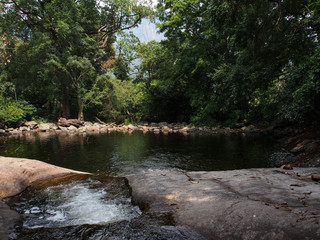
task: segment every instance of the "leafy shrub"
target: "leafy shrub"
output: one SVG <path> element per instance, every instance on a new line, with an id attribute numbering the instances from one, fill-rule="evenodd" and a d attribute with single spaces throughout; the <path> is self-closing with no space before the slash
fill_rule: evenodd
<path id="1" fill-rule="evenodd" d="M 23 100 L 16 101 L 10 98 L 5 98 L 1 96 L 0 97 L 0 124 L 3 128 L 3 126 L 13 127 L 17 126 L 22 122 L 26 120 L 29 117 L 35 112 L 35 108 L 34 107 Z"/>

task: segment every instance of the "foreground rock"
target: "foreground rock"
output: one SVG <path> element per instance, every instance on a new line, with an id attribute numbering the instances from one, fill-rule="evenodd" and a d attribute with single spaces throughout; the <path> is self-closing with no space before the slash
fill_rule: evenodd
<path id="1" fill-rule="evenodd" d="M 160 213 L 173 217 L 176 224 L 190 227 L 196 230 L 208 239 L 320 239 L 320 186 L 318 182 L 312 181 L 311 176 L 320 173 L 320 169 L 303 169 L 286 170 L 274 169 L 260 169 L 213 172 L 197 172 L 157 171 L 127 176 L 128 182 L 132 190 L 133 201 L 147 212 Z"/>
<path id="2" fill-rule="evenodd" d="M 16 225 L 20 225 L 22 221 L 21 216 L 16 212 L 11 210 L 1 199 L 13 196 L 21 192 L 31 185 L 39 183 L 44 184 L 50 181 L 78 176 L 88 175 L 88 173 L 80 172 L 58 167 L 36 160 L 13 158 L 9 158 L 0 156 L 0 239 L 3 240 L 10 238 L 15 239 L 14 229 Z"/>
<path id="3" fill-rule="evenodd" d="M 15 226 L 22 223 L 22 219 L 20 215 L 16 212 L 12 210 L 4 203 L 0 200 L 0 239 L 3 240 L 8 239 L 8 237 L 15 239 L 15 234 L 13 233 L 15 229 L 14 230 Z"/>
<path id="4" fill-rule="evenodd" d="M 44 180 L 52 180 L 58 178 L 66 177 L 70 177 L 78 175 L 89 174 L 87 173 L 81 172 L 59 167 L 39 161 L 35 160 L 26 159 L 18 158 L 14 158 L 4 157 L 0 156 L 0 199 L 10 197 L 20 193 L 21 192 L 31 185 Z"/>
<path id="5" fill-rule="evenodd" d="M 314 128 L 310 128 L 303 132 L 296 135 L 285 138 L 282 141 L 282 146 L 293 154 L 292 158 L 288 159 L 287 161 L 298 167 L 320 167 L 320 129 L 316 127 Z"/>

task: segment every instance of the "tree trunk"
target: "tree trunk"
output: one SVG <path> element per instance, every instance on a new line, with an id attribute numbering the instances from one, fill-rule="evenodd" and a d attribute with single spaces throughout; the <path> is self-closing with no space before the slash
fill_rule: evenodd
<path id="1" fill-rule="evenodd" d="M 62 117 L 67 119 L 70 118 L 71 114 L 70 113 L 69 93 L 69 87 L 64 84 L 63 83 L 62 87 L 61 104 L 59 116 L 59 118 Z"/>
<path id="2" fill-rule="evenodd" d="M 77 98 L 79 110 L 78 111 L 78 120 L 80 121 L 84 121 L 83 106 L 83 102 L 80 96 L 79 97 L 79 93 L 77 97 Z"/>

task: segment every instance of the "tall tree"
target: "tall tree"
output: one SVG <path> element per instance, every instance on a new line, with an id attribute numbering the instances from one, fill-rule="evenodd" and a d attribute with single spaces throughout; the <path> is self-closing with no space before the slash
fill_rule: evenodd
<path id="1" fill-rule="evenodd" d="M 2 26 L 7 26 L 11 35 L 22 40 L 11 61 L 11 78 L 15 83 L 21 95 L 31 100 L 38 101 L 40 105 L 46 104 L 51 106 L 60 101 L 60 115 L 67 118 L 71 117 L 70 98 L 75 94 L 78 104 L 78 117 L 83 119 L 83 97 L 85 93 L 92 85 L 99 74 L 103 74 L 104 69 L 100 66 L 114 55 L 113 44 L 115 40 L 115 34 L 119 31 L 137 26 L 143 17 L 149 14 L 149 9 L 133 0 L 120 1 L 114 0 L 97 1 L 93 0 L 50 0 L 46 1 L 36 0 L 15 0 L 11 1 L 1 1 L 2 15 L 3 20 Z M 36 95 L 40 92 L 39 85 L 43 86 L 40 97 Z M 6 31 L 1 31 L 1 36 Z"/>
<path id="2" fill-rule="evenodd" d="M 316 53 L 319 46 L 318 31 L 319 5 L 313 1 L 278 1 L 260 0 L 256 1 L 196 0 L 183 1 L 179 0 L 160 0 L 158 6 L 159 12 L 160 28 L 168 39 L 166 45 L 175 55 L 176 66 L 187 83 L 186 93 L 194 110 L 192 118 L 193 122 L 212 123 L 216 121 L 226 121 L 230 124 L 249 118 L 256 120 L 263 118 L 274 117 L 275 112 L 281 113 L 280 106 L 284 104 L 281 95 L 285 95 L 295 101 L 291 96 L 292 92 L 289 82 L 296 82 L 292 85 L 299 86 L 298 82 L 291 80 L 299 66 L 306 63 Z M 282 83 L 285 92 L 274 87 Z M 314 79 L 316 70 L 310 78 Z M 270 112 L 265 112 L 266 108 L 270 108 Z M 177 81 L 176 77 L 171 81 Z M 276 90 L 276 95 L 272 93 Z M 312 95 L 316 94 L 315 90 Z"/>

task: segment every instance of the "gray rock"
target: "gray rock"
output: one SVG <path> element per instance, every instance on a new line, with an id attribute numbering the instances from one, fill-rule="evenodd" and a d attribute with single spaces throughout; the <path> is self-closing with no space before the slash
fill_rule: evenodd
<path id="1" fill-rule="evenodd" d="M 52 126 L 48 123 L 40 123 L 38 126 L 39 131 L 45 132 L 46 131 L 50 131 L 50 126 Z"/>
<path id="2" fill-rule="evenodd" d="M 319 184 L 311 181 L 311 175 L 315 173 L 319 175 L 320 169 L 314 168 L 304 169 L 285 170 L 277 169 L 259 169 L 211 172 L 156 171 L 134 175 L 127 176 L 128 183 L 131 188 L 133 202 L 147 212 L 158 213 L 168 212 L 172 214 L 177 225 L 193 228 L 209 239 L 320 239 L 320 189 Z"/>
<path id="3" fill-rule="evenodd" d="M 66 128 L 69 129 L 67 130 L 74 132 L 75 130 L 76 132 L 78 128 L 72 125 Z"/>
<path id="4" fill-rule="evenodd" d="M 161 122 L 157 125 L 159 125 L 159 127 L 163 127 L 168 125 L 168 123 L 166 122 Z"/>
<path id="5" fill-rule="evenodd" d="M 0 238 L 1 240 L 5 240 L 9 239 L 9 236 L 11 239 L 15 239 L 14 232 L 15 226 L 23 224 L 22 223 L 22 219 L 20 215 L 16 212 L 10 209 L 9 206 L 8 206 L 0 200 Z"/>

